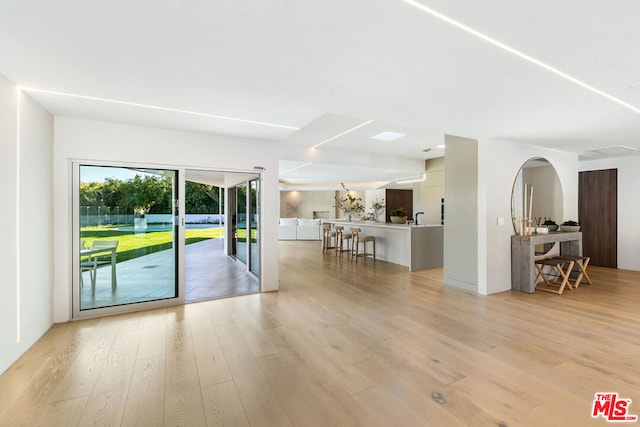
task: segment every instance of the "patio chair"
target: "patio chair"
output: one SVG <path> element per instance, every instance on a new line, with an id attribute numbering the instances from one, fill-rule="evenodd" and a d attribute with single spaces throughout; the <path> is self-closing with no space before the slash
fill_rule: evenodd
<path id="1" fill-rule="evenodd" d="M 91 249 L 98 249 L 102 248 L 107 249 L 117 248 L 119 241 L 115 240 L 114 241 L 110 241 L 95 240 L 92 244 Z M 100 257 L 104 255 L 96 255 Z"/>
<path id="2" fill-rule="evenodd" d="M 112 241 L 108 241 L 94 240 L 90 249 L 94 252 L 89 257 L 89 261 L 95 264 L 92 280 L 92 293 L 95 293 L 95 285 L 97 273 L 97 269 L 103 266 L 110 265 L 112 268 L 112 290 L 115 290 L 116 286 L 115 270 L 114 259 L 113 255 L 117 248 L 119 241 L 116 240 Z M 99 249 L 104 249 L 104 252 L 100 252 Z"/>
<path id="3" fill-rule="evenodd" d="M 80 265 L 80 284 L 82 288 L 84 285 L 83 278 L 83 274 L 85 271 L 89 271 L 92 289 L 95 289 L 95 283 L 97 263 L 97 258 L 92 258 L 90 254 L 82 261 L 82 250 L 90 249 L 86 247 L 85 240 L 81 240 L 80 243 L 81 258 Z"/>

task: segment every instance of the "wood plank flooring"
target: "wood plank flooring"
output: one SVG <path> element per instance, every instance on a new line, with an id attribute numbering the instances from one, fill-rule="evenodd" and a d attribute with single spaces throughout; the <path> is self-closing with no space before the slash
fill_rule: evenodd
<path id="1" fill-rule="evenodd" d="M 0 378 L 0 426 L 70 426 L 74 425 L 135 426 L 332 426 L 571 426 L 606 425 L 605 419 L 590 417 L 595 392 L 614 391 L 631 400 L 630 414 L 640 414 L 640 281 L 640 273 L 593 267 L 589 269 L 594 284 L 560 294 L 506 292 L 486 297 L 443 285 L 441 269 L 409 273 L 407 268 L 379 261 L 354 264 L 330 254 L 322 256 L 319 242 L 280 242 L 280 292 L 193 303 L 188 305 L 56 325 Z"/>

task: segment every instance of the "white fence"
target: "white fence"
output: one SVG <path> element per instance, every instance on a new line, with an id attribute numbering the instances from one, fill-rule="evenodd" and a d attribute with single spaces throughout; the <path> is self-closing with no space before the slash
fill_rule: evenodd
<path id="1" fill-rule="evenodd" d="M 192 224 L 213 224 L 224 223 L 224 215 L 214 214 L 185 214 L 185 223 Z M 148 224 L 161 223 L 170 223 L 172 220 L 172 214 L 146 214 L 145 217 Z"/>
<path id="2" fill-rule="evenodd" d="M 133 225 L 135 216 L 131 214 L 127 215 L 116 215 L 107 213 L 98 215 L 97 214 L 85 215 L 80 216 L 81 227 L 90 226 L 97 226 L 114 224 L 129 224 Z M 185 214 L 185 222 L 189 224 L 224 224 L 224 215 L 214 214 Z M 173 214 L 145 214 L 146 224 L 168 224 L 172 223 Z"/>

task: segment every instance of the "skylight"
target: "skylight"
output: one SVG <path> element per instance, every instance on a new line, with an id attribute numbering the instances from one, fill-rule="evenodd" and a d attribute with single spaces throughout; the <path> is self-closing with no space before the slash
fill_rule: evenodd
<path id="1" fill-rule="evenodd" d="M 390 131 L 386 131 L 370 137 L 372 139 L 380 140 L 385 141 L 392 141 L 403 137 L 407 135 L 405 134 Z"/>

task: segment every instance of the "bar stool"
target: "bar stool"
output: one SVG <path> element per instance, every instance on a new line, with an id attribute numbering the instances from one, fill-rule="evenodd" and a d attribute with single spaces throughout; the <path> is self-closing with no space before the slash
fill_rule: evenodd
<path id="1" fill-rule="evenodd" d="M 364 259 L 368 256 L 372 256 L 375 263 L 375 251 L 376 245 L 375 236 L 365 235 L 361 234 L 361 229 L 357 227 L 350 227 L 350 230 L 353 236 L 353 242 L 351 250 L 351 259 L 353 260 L 355 256 L 355 262 L 357 263 L 358 256 L 362 256 Z M 366 242 L 373 242 L 373 253 L 366 253 Z M 361 242 L 363 245 L 363 251 L 361 254 L 359 251 L 359 245 Z"/>
<path id="2" fill-rule="evenodd" d="M 540 259 L 535 261 L 535 266 L 538 272 L 535 279 L 535 289 L 555 293 L 561 295 L 566 285 L 570 290 L 574 289 L 569 281 L 569 277 L 574 265 L 574 260 L 566 260 L 559 257 L 555 257 L 553 258 Z M 548 267 L 555 267 L 555 272 L 545 272 L 543 268 Z M 541 282 L 537 282 L 539 278 L 543 278 Z M 546 287 L 538 287 L 538 285 L 546 285 Z M 558 289 L 551 288 L 553 287 L 558 287 Z M 550 281 L 547 277 L 551 277 Z"/>
<path id="3" fill-rule="evenodd" d="M 335 235 L 336 244 L 335 242 L 336 248 L 336 256 L 340 255 L 344 252 L 351 252 L 351 241 L 353 237 L 352 233 L 344 230 L 344 226 L 337 226 L 336 224 L 335 228 L 336 236 Z M 347 242 L 347 249 L 344 248 L 344 243 L 345 239 Z"/>
<path id="4" fill-rule="evenodd" d="M 329 249 L 335 249 L 336 247 L 335 236 L 336 238 L 336 231 L 331 229 L 331 223 L 322 224 L 323 233 L 322 246 L 322 252 L 323 254 L 327 253 Z M 331 246 L 332 240 L 334 240 L 333 245 L 335 246 Z"/>
<path id="5" fill-rule="evenodd" d="M 579 268 L 579 273 L 574 282 L 573 283 L 573 287 L 576 288 L 579 286 L 583 278 L 585 279 L 587 284 L 591 285 L 592 283 L 590 278 L 586 271 L 590 261 L 590 257 L 574 255 L 560 255 L 559 258 L 570 261 L 574 261 L 576 266 Z M 571 278 L 568 279 L 571 281 Z"/>

